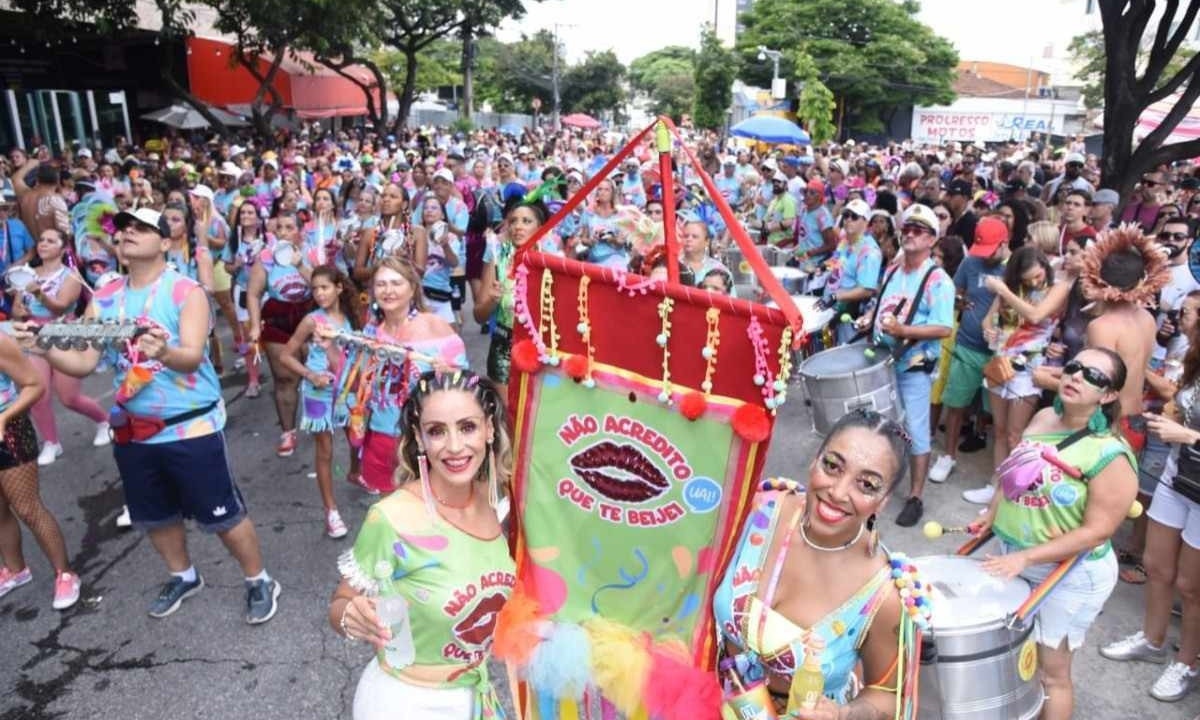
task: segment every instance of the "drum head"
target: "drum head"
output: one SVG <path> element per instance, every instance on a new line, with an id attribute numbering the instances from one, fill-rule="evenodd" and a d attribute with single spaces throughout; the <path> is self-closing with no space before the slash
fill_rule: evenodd
<path id="1" fill-rule="evenodd" d="M 296 257 L 296 250 L 295 246 L 288 242 L 280 242 L 275 247 L 272 254 L 275 264 L 287 266 L 292 265 Z"/>
<path id="2" fill-rule="evenodd" d="M 817 353 L 804 361 L 799 370 L 804 376 L 821 377 L 847 375 L 853 372 L 862 371 L 888 361 L 890 356 L 885 352 L 877 352 L 874 357 L 868 357 L 865 352 L 868 346 L 865 342 L 837 347 Z"/>
<path id="3" fill-rule="evenodd" d="M 1017 609 L 1029 595 L 1030 589 L 1027 583 L 1021 579 L 1005 580 L 992 576 L 981 569 L 979 560 L 963 556 L 928 556 L 912 559 L 922 578 L 930 588 L 933 613 L 932 622 L 934 629 L 960 628 L 1002 620 Z"/>
<path id="4" fill-rule="evenodd" d="M 22 290 L 35 281 L 37 277 L 36 272 L 28 265 L 23 264 L 13 266 L 7 269 L 4 274 L 4 277 L 8 287 L 15 289 Z"/>

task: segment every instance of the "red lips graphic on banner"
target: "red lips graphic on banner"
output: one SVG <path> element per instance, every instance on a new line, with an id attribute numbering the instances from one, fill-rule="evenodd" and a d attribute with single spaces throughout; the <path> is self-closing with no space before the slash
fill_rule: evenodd
<path id="1" fill-rule="evenodd" d="M 651 460 L 633 445 L 621 444 L 606 440 L 581 451 L 570 458 L 570 465 L 580 479 L 602 496 L 610 500 L 628 503 L 642 503 L 662 495 L 669 487 L 667 479 Z"/>

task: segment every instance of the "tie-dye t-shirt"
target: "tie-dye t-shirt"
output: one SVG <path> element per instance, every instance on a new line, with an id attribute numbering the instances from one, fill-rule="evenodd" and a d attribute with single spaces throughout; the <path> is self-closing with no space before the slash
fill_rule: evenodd
<path id="1" fill-rule="evenodd" d="M 10 377 L 6 374 L 0 373 L 0 412 L 6 410 L 19 394 L 19 389 Z"/>
<path id="2" fill-rule="evenodd" d="M 123 405 L 133 415 L 164 419 L 213 405 L 211 410 L 187 421 L 166 427 L 156 435 L 141 442 L 154 444 L 205 436 L 222 430 L 227 419 L 218 379 L 208 356 L 208 344 L 204 343 L 204 358 L 195 372 L 180 373 L 156 361 L 143 359 L 138 365 L 150 371 L 150 381 Z M 197 283 L 167 267 L 157 280 L 142 288 L 129 287 L 126 279 L 111 283 L 96 291 L 94 301 L 100 319 L 105 321 L 136 320 L 140 323 L 165 330 L 168 335 L 168 346 L 179 346 L 180 310 L 189 292 L 200 287 Z M 115 368 L 114 389 L 118 389 L 133 365 L 128 351 L 105 350 L 107 364 Z"/>
<path id="3" fill-rule="evenodd" d="M 371 413 L 368 426 L 371 431 L 392 436 L 400 435 L 401 407 L 412 385 L 420 375 L 433 369 L 430 363 L 422 360 L 408 363 L 403 367 L 389 365 L 385 371 L 388 376 L 379 378 L 368 399 L 368 406 Z M 461 337 L 453 333 L 441 337 L 410 340 L 396 340 L 386 335 L 378 324 L 372 323 L 363 329 L 365 334 L 409 349 L 423 356 L 439 358 L 448 365 L 467 367 L 468 363 L 465 345 Z"/>

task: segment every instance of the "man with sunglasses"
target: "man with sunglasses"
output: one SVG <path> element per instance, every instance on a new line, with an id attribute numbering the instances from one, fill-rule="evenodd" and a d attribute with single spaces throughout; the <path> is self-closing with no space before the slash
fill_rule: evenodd
<path id="1" fill-rule="evenodd" d="M 836 249 L 838 238 L 833 216 L 826 204 L 826 186 L 819 178 L 812 178 L 805 186 L 802 211 L 796 224 L 797 258 L 801 265 L 810 260 L 821 261 Z"/>
<path id="2" fill-rule="evenodd" d="M 882 259 L 882 252 L 876 240 L 866 231 L 871 213 L 870 207 L 862 199 L 854 199 L 847 204 L 841 215 L 842 236 L 833 255 L 833 267 L 825 289 L 825 303 L 837 303 L 835 318 L 847 313 L 854 317 L 859 316 L 862 303 L 872 298 L 878 289 Z M 847 343 L 855 332 L 853 323 L 839 323 L 835 330 L 838 345 Z"/>
<path id="3" fill-rule="evenodd" d="M 955 296 L 955 286 L 951 279 L 930 257 L 938 236 L 938 221 L 932 209 L 916 203 L 905 214 L 902 225 L 903 260 L 899 266 L 888 272 L 879 294 L 880 298 L 873 317 L 859 318 L 860 329 L 871 328 L 873 341 L 892 352 L 896 358 L 897 384 L 905 414 L 905 426 L 911 438 L 910 493 L 896 521 L 899 526 L 908 527 L 915 525 L 923 515 L 922 493 L 927 477 L 931 449 L 930 406 L 932 378 L 940 353 L 940 341 L 952 333 Z"/>
<path id="4" fill-rule="evenodd" d="M 1135 197 L 1136 201 L 1128 204 L 1123 211 L 1120 219 L 1122 223 L 1133 222 L 1141 226 L 1144 232 L 1152 232 L 1162 204 L 1166 201 L 1170 190 L 1165 172 L 1155 170 L 1143 174 L 1140 181 Z"/>
<path id="5" fill-rule="evenodd" d="M 1082 174 L 1086 160 L 1082 153 L 1073 152 L 1066 155 L 1062 174 L 1046 183 L 1042 191 L 1042 200 L 1049 205 L 1054 203 L 1060 191 L 1068 189 L 1080 189 L 1086 191 L 1089 195 L 1095 191 L 1094 186 L 1084 178 Z"/>

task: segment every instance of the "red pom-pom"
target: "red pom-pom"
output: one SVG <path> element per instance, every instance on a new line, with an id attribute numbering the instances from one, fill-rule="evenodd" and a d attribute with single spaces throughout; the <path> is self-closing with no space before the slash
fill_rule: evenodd
<path id="1" fill-rule="evenodd" d="M 540 366 L 539 352 L 532 340 L 525 339 L 512 346 L 511 355 L 511 361 L 512 365 L 517 371 L 528 374 L 536 373 Z"/>
<path id="2" fill-rule="evenodd" d="M 684 395 L 680 401 L 679 406 L 680 413 L 686 418 L 691 421 L 698 419 L 705 411 L 707 407 L 707 401 L 703 393 L 697 391 L 693 391 Z"/>
<path id="3" fill-rule="evenodd" d="M 586 356 L 575 354 L 567 357 L 563 364 L 566 374 L 574 380 L 579 381 L 583 380 L 587 375 L 589 367 L 589 361 Z"/>
<path id="4" fill-rule="evenodd" d="M 744 403 L 734 413 L 732 419 L 732 427 L 739 437 L 750 442 L 762 442 L 768 438 L 770 431 L 770 420 L 764 408 L 756 404 Z"/>

